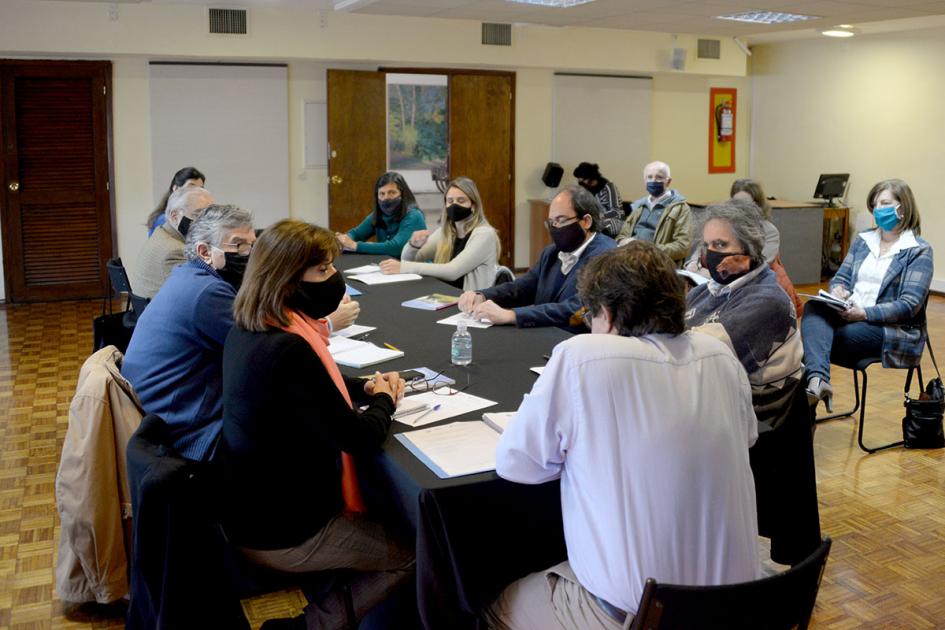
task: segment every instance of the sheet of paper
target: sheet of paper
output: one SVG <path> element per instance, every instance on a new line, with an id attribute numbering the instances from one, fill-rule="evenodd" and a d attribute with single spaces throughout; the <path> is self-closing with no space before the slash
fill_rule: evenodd
<path id="1" fill-rule="evenodd" d="M 349 338 L 358 337 L 376 329 L 376 327 L 370 326 L 353 324 L 353 325 L 332 333 L 331 338 L 333 339 L 337 337 L 344 337 Z"/>
<path id="2" fill-rule="evenodd" d="M 346 274 L 364 274 L 380 272 L 380 267 L 376 264 L 369 264 L 346 270 L 345 271 Z"/>
<path id="3" fill-rule="evenodd" d="M 429 391 L 405 397 L 404 404 L 410 400 L 410 404 L 425 404 L 431 407 L 428 411 L 405 417 L 401 422 L 415 427 L 422 426 L 461 415 L 498 404 L 493 401 L 460 392 L 450 395 L 445 395 Z"/>
<path id="4" fill-rule="evenodd" d="M 362 282 L 368 285 L 377 285 L 418 280 L 422 279 L 421 275 L 408 273 L 402 274 L 385 274 L 378 272 L 372 273 L 363 273 L 350 276 L 350 279 Z"/>
<path id="5" fill-rule="evenodd" d="M 539 375 L 541 375 L 544 369 L 544 366 L 540 366 L 536 367 L 531 367 L 530 370 L 531 371 Z"/>
<path id="6" fill-rule="evenodd" d="M 331 336 L 328 348 L 330 353 L 335 356 L 341 353 L 362 348 L 371 344 L 367 342 L 357 340 L 348 338 L 348 336 Z"/>
<path id="7" fill-rule="evenodd" d="M 364 345 L 332 355 L 337 364 L 357 368 L 362 368 L 374 365 L 404 356 L 403 351 L 395 350 L 377 346 L 373 344 L 364 342 L 356 342 Z"/>
<path id="8" fill-rule="evenodd" d="M 437 323 L 442 324 L 456 326 L 461 322 L 465 322 L 468 328 L 478 328 L 483 329 L 491 327 L 493 324 L 487 320 L 477 320 L 465 313 L 460 312 L 441 320 L 438 320 Z"/>
<path id="9" fill-rule="evenodd" d="M 495 470 L 496 464 L 496 449 L 500 434 L 481 421 L 456 422 L 445 425 L 414 431 L 396 434 L 397 439 L 440 478 L 447 478 Z"/>

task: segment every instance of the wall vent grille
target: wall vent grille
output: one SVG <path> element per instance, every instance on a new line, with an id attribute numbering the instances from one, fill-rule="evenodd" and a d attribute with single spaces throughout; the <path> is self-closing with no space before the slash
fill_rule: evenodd
<path id="1" fill-rule="evenodd" d="M 243 9 L 213 8 L 209 8 L 209 32 L 212 34 L 236 34 L 243 35 L 247 34 L 247 10 Z"/>
<path id="2" fill-rule="evenodd" d="M 482 44 L 485 45 L 511 46 L 511 24 L 493 23 L 482 23 Z"/>

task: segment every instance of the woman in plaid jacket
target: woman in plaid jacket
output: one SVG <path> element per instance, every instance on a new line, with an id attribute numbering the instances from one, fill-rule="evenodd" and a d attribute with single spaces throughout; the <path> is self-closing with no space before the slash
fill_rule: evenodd
<path id="1" fill-rule="evenodd" d="M 808 379 L 807 389 L 812 396 L 825 401 L 826 409 L 831 412 L 830 362 L 842 357 L 843 363 L 853 363 L 869 357 L 881 357 L 884 367 L 907 368 L 919 364 L 925 341 L 924 310 L 933 274 L 933 251 L 928 242 L 920 238 L 920 216 L 911 189 L 901 180 L 891 179 L 877 183 L 868 193 L 867 206 L 878 227 L 859 234 L 830 285 L 830 293 L 849 304 L 845 310 L 836 310 L 823 302 L 807 302 L 801 326 Z"/>

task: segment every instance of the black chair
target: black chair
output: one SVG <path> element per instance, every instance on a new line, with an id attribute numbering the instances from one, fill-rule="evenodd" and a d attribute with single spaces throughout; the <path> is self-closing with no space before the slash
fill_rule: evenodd
<path id="1" fill-rule="evenodd" d="M 502 284 L 507 282 L 511 282 L 515 280 L 515 277 L 513 273 L 508 267 L 502 265 L 498 265 L 494 285 Z"/>
<path id="2" fill-rule="evenodd" d="M 782 573 L 754 581 L 736 584 L 715 586 L 687 586 L 657 583 L 653 578 L 647 580 L 637 613 L 630 627 L 631 630 L 649 630 L 691 628 L 724 628 L 728 630 L 786 630 L 792 628 L 807 629 L 811 617 L 831 545 L 831 539 L 826 537 L 816 551 L 805 560 Z"/>
<path id="3" fill-rule="evenodd" d="M 131 299 L 132 292 L 127 274 L 120 257 L 107 260 L 106 266 L 109 279 L 112 287 L 113 293 L 110 298 L 116 297 L 120 298 L 122 293 L 126 294 L 126 301 L 123 316 L 123 321 L 127 328 L 133 328 L 136 320 Z"/>
<path id="4" fill-rule="evenodd" d="M 896 441 L 877 447 L 867 447 L 863 440 L 868 380 L 867 369 L 871 365 L 882 362 L 882 357 L 871 357 L 855 362 L 835 362 L 837 366 L 853 370 L 854 388 L 854 406 L 849 410 L 832 414 L 815 420 L 817 424 L 831 420 L 851 416 L 859 410 L 858 445 L 865 452 L 870 454 L 883 450 L 904 445 L 902 440 Z M 924 390 L 920 355 L 919 362 L 914 366 L 901 369 L 908 369 L 903 390 L 906 395 L 911 389 L 914 374 L 918 376 L 919 392 Z M 917 317 L 914 325 L 922 328 L 928 338 L 926 315 L 927 299 Z"/>

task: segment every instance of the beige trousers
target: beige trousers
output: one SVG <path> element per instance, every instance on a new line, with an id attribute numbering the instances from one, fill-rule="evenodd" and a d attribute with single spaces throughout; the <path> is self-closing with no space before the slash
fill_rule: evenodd
<path id="1" fill-rule="evenodd" d="M 533 573 L 509 585 L 485 612 L 484 616 L 490 628 L 502 630 L 617 630 L 629 628 L 634 616 L 630 614 L 624 624 L 619 623 L 600 607 L 592 594 L 581 586 L 571 568 L 569 562 L 565 561 L 544 571 Z"/>
<path id="2" fill-rule="evenodd" d="M 295 547 L 281 550 L 260 550 L 242 549 L 243 554 L 253 562 L 281 571 L 296 573 L 337 570 L 351 570 L 357 572 L 350 584 L 356 614 L 359 619 L 415 574 L 415 561 L 413 553 L 395 541 L 381 524 L 364 517 L 349 519 L 339 515 L 332 519 L 312 538 Z M 306 623 L 309 629 L 332 629 L 345 627 L 346 619 L 343 599 L 336 589 L 321 601 L 310 603 L 305 609 Z"/>

